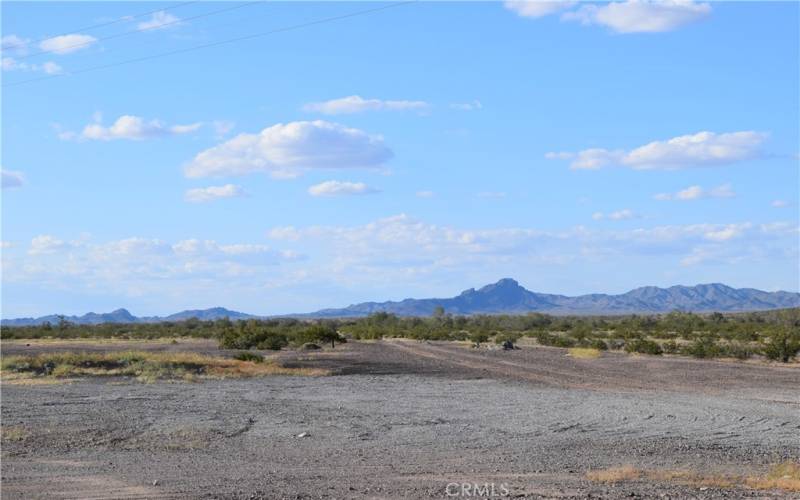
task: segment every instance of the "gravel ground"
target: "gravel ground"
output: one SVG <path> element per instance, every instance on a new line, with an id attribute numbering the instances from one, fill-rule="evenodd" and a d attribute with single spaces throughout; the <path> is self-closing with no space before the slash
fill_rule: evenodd
<path id="1" fill-rule="evenodd" d="M 452 344 L 399 342 L 353 343 L 318 353 L 279 353 L 284 364 L 327 367 L 339 375 L 328 377 L 287 377 L 183 383 L 142 384 L 126 379 L 84 380 L 68 384 L 27 386 L 2 384 L 2 421 L 4 428 L 22 429 L 23 436 L 2 441 L 2 498 L 456 498 L 462 483 L 495 484 L 495 496 L 539 498 L 771 498 L 783 495 L 779 492 L 635 480 L 610 485 L 588 482 L 586 471 L 623 465 L 649 470 L 690 470 L 709 475 L 762 473 L 772 464 L 800 456 L 800 369 L 751 364 L 606 354 L 597 359 L 571 359 L 561 349 L 527 348 L 511 352 L 466 349 Z M 3 355 L 41 347 L 3 344 Z M 196 341 L 182 345 L 183 350 L 204 350 L 208 345 Z"/>

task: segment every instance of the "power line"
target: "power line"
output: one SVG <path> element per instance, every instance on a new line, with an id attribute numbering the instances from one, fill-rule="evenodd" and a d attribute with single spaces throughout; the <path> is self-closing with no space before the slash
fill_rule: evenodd
<path id="1" fill-rule="evenodd" d="M 121 37 L 162 28 L 201 18 L 210 16 L 265 2 L 264 0 L 259 0 L 236 5 L 185 18 L 178 19 L 152 27 L 140 28 L 78 43 L 64 47 L 59 47 L 58 49 L 44 50 L 22 56 L 18 56 L 14 59 L 20 60 L 29 58 L 43 54 L 58 52 L 90 45 L 94 43 Z"/>
<path id="2" fill-rule="evenodd" d="M 2 87 L 12 87 L 39 81 L 85 73 L 169 56 L 201 50 L 207 48 L 243 41 L 304 28 L 368 14 L 418 2 L 415 0 L 411 0 L 391 4 L 379 7 L 357 11 L 346 14 L 324 18 L 308 22 L 262 32 L 191 47 L 121 61 L 113 63 L 86 68 L 68 73 L 49 75 L 2 85 Z"/>
<path id="3" fill-rule="evenodd" d="M 2 45 L 2 51 L 25 47 L 29 43 L 38 43 L 42 41 L 82 31 L 88 31 L 94 29 L 132 20 L 157 13 L 157 12 L 166 11 L 192 4 L 200 3 L 200 0 L 192 0 L 174 5 L 130 16 L 125 16 L 121 18 L 111 21 L 63 32 L 59 34 L 38 39 L 30 42 L 20 43 L 13 45 Z"/>

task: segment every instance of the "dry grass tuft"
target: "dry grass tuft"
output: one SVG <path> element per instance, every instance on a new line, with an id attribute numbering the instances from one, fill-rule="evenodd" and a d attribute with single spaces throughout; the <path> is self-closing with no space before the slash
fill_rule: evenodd
<path id="1" fill-rule="evenodd" d="M 45 386 L 63 384 L 68 384 L 74 381 L 74 379 L 66 378 L 38 377 L 33 377 L 29 374 L 23 373 L 13 373 L 2 371 L 0 374 L 0 382 L 4 385 L 33 386 Z"/>
<path id="2" fill-rule="evenodd" d="M 22 441 L 31 435 L 30 431 L 23 427 L 24 426 L 15 425 L 13 426 L 0 426 L 0 431 L 3 441 Z"/>
<path id="3" fill-rule="evenodd" d="M 318 376 L 330 374 L 326 370 L 284 367 L 273 361 L 261 363 L 190 353 L 126 351 L 103 353 L 65 352 L 41 354 L 34 356 L 7 356 L 2 361 L 2 372 L 4 380 L 62 380 L 69 377 L 104 376 L 121 376 L 134 377 L 141 381 L 150 382 L 169 379 L 190 381 L 212 378 L 216 379 L 284 375 Z"/>
<path id="4" fill-rule="evenodd" d="M 568 356 L 579 359 L 592 359 L 600 357 L 601 352 L 597 349 L 591 348 L 568 348 Z"/>
<path id="5" fill-rule="evenodd" d="M 604 469 L 589 471 L 586 475 L 587 479 L 594 482 L 615 483 L 623 481 L 636 480 L 641 476 L 641 472 L 635 468 L 629 465 Z"/>
<path id="6" fill-rule="evenodd" d="M 800 492 L 800 463 L 788 461 L 784 463 L 774 466 L 766 476 L 760 477 L 750 477 L 746 479 L 745 484 L 751 488 L 761 490 L 777 489 L 794 492 Z"/>
<path id="7" fill-rule="evenodd" d="M 735 475 L 715 474 L 701 474 L 686 470 L 640 470 L 628 465 L 623 466 L 591 471 L 586 474 L 587 479 L 594 482 L 611 483 L 640 479 L 644 479 L 659 482 L 673 483 L 693 487 L 719 488 L 723 489 L 740 488 L 749 488 L 759 490 L 781 490 L 791 492 L 800 492 L 800 463 L 790 461 L 776 465 L 764 476 L 758 476 L 744 477 Z"/>
<path id="8" fill-rule="evenodd" d="M 740 485 L 741 481 L 739 477 L 726 475 L 702 475 L 694 472 L 683 470 L 671 470 L 657 471 L 648 471 L 645 473 L 647 478 L 654 481 L 669 482 L 696 487 L 723 488 L 732 488 Z"/>

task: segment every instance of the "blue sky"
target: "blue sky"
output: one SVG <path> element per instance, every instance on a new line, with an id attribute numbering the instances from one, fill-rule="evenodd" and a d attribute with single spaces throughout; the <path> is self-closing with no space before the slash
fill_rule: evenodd
<path id="1" fill-rule="evenodd" d="M 450 295 L 510 276 L 531 290 L 555 293 L 623 292 L 638 286 L 713 282 L 772 290 L 800 290 L 798 239 L 800 125 L 799 9 L 798 3 L 626 2 L 608 4 L 419 2 L 366 13 L 380 3 L 163 3 L 159 2 L 3 3 L 2 142 L 2 316 L 7 317 L 129 308 L 134 314 L 149 315 L 218 305 L 259 314 L 301 312 L 362 301 Z M 315 24 L 246 40 L 135 62 L 128 61 L 322 20 Z"/>

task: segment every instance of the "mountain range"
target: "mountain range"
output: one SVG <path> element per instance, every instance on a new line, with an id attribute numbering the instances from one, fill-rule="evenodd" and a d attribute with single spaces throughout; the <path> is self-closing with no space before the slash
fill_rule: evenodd
<path id="1" fill-rule="evenodd" d="M 448 298 L 406 299 L 401 301 L 365 302 L 338 309 L 325 309 L 311 313 L 283 315 L 287 317 L 318 318 L 361 317 L 377 312 L 386 312 L 404 316 L 430 316 L 439 305 L 448 313 L 461 315 L 480 314 L 521 314 L 532 312 L 555 314 L 598 314 L 664 313 L 676 310 L 699 312 L 738 312 L 800 307 L 800 293 L 780 291 L 768 292 L 750 288 L 736 289 L 719 283 L 663 288 L 651 286 L 637 288 L 620 295 L 598 294 L 571 296 L 531 292 L 512 279 L 506 278 L 478 289 L 471 288 L 454 297 Z M 263 317 L 217 307 L 203 310 L 188 310 L 162 317 L 136 317 L 124 308 L 103 314 L 89 313 L 82 316 L 66 316 L 66 321 L 81 324 L 120 323 L 179 321 L 194 318 L 205 320 L 228 318 L 233 320 Z M 2 326 L 23 326 L 40 324 L 48 321 L 54 324 L 60 320 L 58 315 L 50 315 L 37 318 L 2 319 Z"/>

